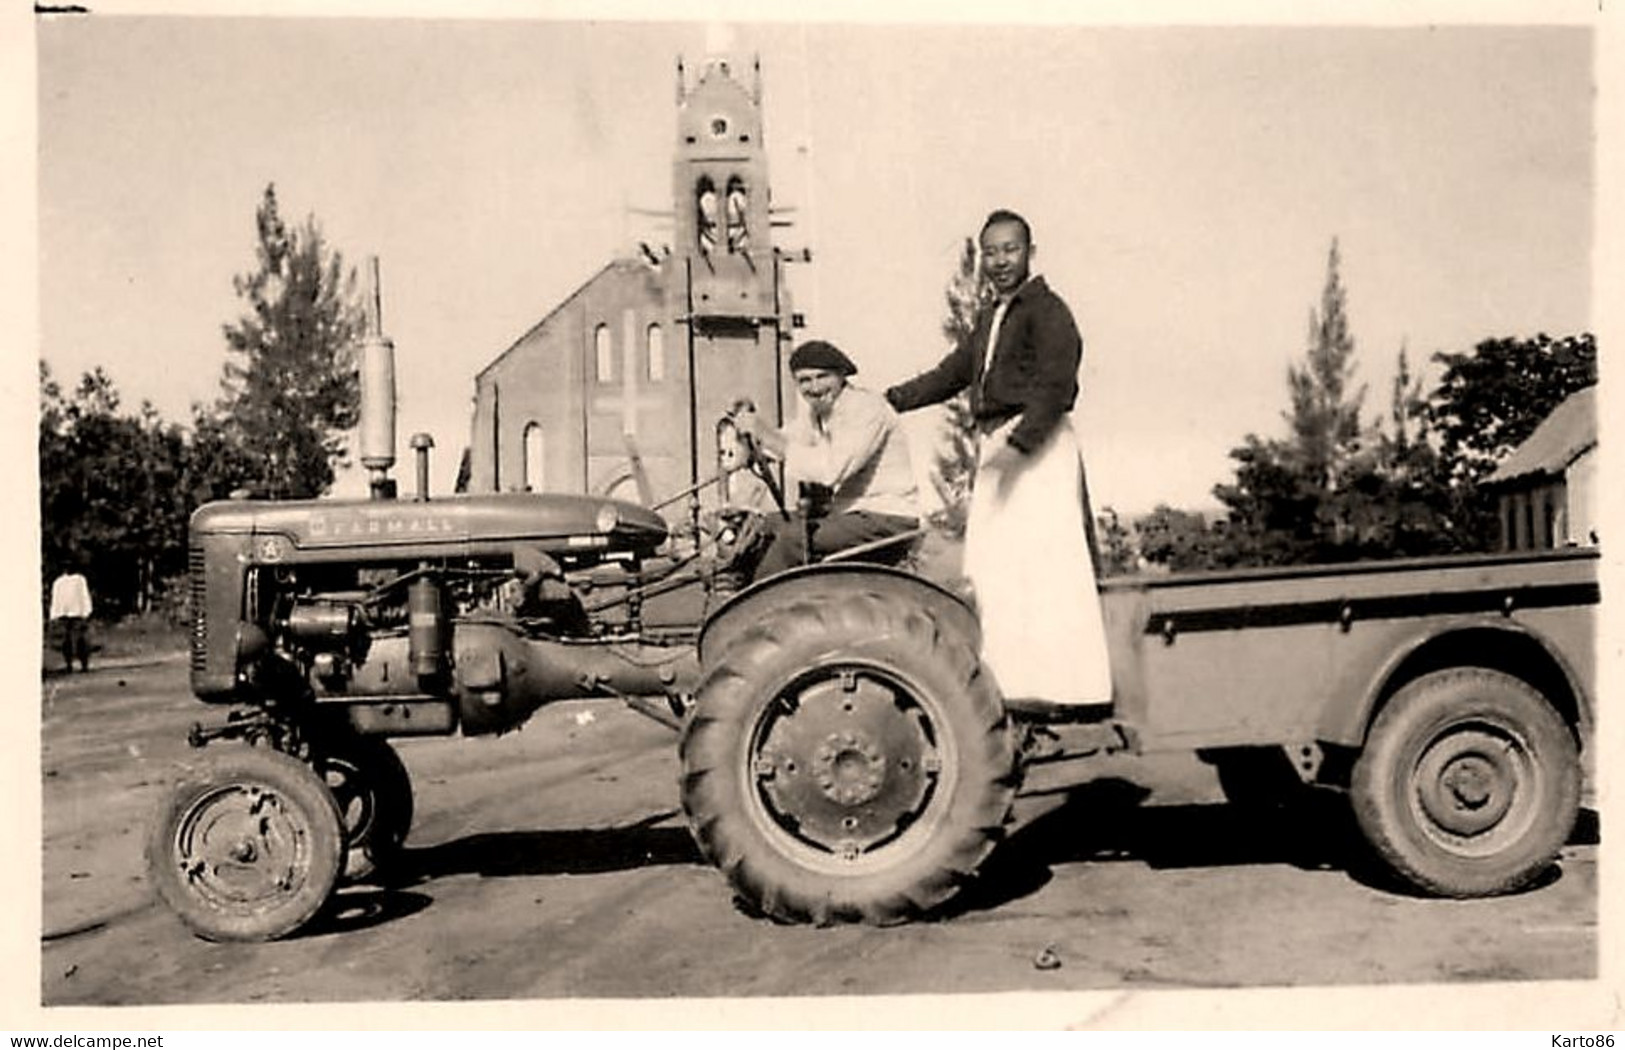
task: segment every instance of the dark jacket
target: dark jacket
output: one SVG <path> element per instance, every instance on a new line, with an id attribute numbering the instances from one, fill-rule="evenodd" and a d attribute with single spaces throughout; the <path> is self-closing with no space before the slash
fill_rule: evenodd
<path id="1" fill-rule="evenodd" d="M 934 368 L 885 391 L 887 400 L 900 412 L 939 403 L 968 388 L 971 412 L 984 432 L 1017 415 L 1021 417 L 1009 437 L 1010 444 L 1028 454 L 1040 447 L 1075 402 L 1078 392 L 1077 374 L 1082 354 L 1081 338 L 1068 306 L 1047 287 L 1042 277 L 1033 277 L 1015 293 L 1005 313 L 987 376 L 983 377 L 983 362 L 995 308 L 992 304 L 981 310 L 974 330 Z"/>

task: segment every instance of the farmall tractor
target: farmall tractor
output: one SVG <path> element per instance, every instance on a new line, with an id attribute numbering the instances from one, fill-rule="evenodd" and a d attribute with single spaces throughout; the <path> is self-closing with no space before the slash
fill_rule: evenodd
<path id="1" fill-rule="evenodd" d="M 885 563 L 906 550 L 907 538 L 730 591 L 727 569 L 737 520 L 724 517 L 711 534 L 677 536 L 653 509 L 616 499 L 527 493 L 428 497 L 428 440 L 418 436 L 418 494 L 401 500 L 378 469 L 372 499 L 284 502 L 244 499 L 205 505 L 190 522 L 191 686 L 200 700 L 229 710 L 223 721 L 191 730 L 201 760 L 168 799 L 148 843 L 149 874 L 162 897 L 197 935 L 214 940 L 262 940 L 288 935 L 316 917 L 341 882 L 371 878 L 394 861 L 413 822 L 413 788 L 390 737 L 497 734 L 520 727 L 541 705 L 567 699 L 614 698 L 680 731 L 681 797 L 695 839 L 740 895 L 766 914 L 789 921 L 892 923 L 927 911 L 951 897 L 995 845 L 1011 808 L 1017 780 L 1015 737 L 992 684 L 978 672 L 978 622 L 959 597 Z M 686 623 L 650 611 L 684 594 L 691 613 Z M 721 441 L 768 483 L 774 476 L 747 448 Z"/>

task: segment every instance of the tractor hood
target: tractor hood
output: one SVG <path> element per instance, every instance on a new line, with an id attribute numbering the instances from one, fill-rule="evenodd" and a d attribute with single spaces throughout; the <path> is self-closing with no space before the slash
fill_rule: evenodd
<path id="1" fill-rule="evenodd" d="M 230 534 L 255 536 L 254 560 L 270 562 L 352 559 L 361 551 L 380 559 L 490 556 L 509 551 L 516 544 L 536 546 L 548 552 L 579 553 L 622 551 L 650 554 L 666 540 L 669 528 L 659 515 L 639 505 L 612 499 L 560 494 L 514 493 L 447 497 L 424 501 L 394 500 L 226 501 L 207 504 L 195 511 L 190 524 L 194 536 Z"/>

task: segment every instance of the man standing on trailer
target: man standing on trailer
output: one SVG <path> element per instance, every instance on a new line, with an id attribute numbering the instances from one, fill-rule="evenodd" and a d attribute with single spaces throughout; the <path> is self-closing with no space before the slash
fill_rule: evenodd
<path id="1" fill-rule="evenodd" d="M 1080 454 L 1068 416 L 1078 396 L 1082 341 L 1069 308 L 1030 267 L 1034 249 L 1028 222 L 1015 212 L 1000 209 L 989 214 L 979 236 L 981 266 L 997 296 L 981 313 L 972 332 L 932 369 L 885 392 L 887 399 L 900 413 L 944 401 L 967 388 L 979 438 L 979 453 L 966 529 L 963 567 L 974 589 L 983 634 L 982 653 L 1010 708 L 1033 717 L 1061 720 L 1087 718 L 1108 709 L 1112 688 L 1101 605 L 1096 587 L 1091 522 Z"/>

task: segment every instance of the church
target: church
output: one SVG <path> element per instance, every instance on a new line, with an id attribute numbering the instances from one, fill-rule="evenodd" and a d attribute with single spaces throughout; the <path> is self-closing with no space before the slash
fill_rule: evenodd
<path id="1" fill-rule="evenodd" d="M 760 67 L 754 62 L 748 89 L 725 58 L 711 57 L 693 81 L 680 60 L 677 67 L 677 115 L 673 162 L 673 245 L 610 261 L 478 373 L 466 487 L 471 492 L 540 491 L 607 495 L 659 505 L 671 521 L 698 507 L 686 494 L 697 486 L 704 506 L 714 505 L 720 487 L 704 484 L 718 473 L 717 421 L 736 396 L 749 396 L 765 419 L 782 423 L 789 380 L 784 367 L 796 318 L 784 279 L 790 256 L 776 249 L 763 131 Z"/>

